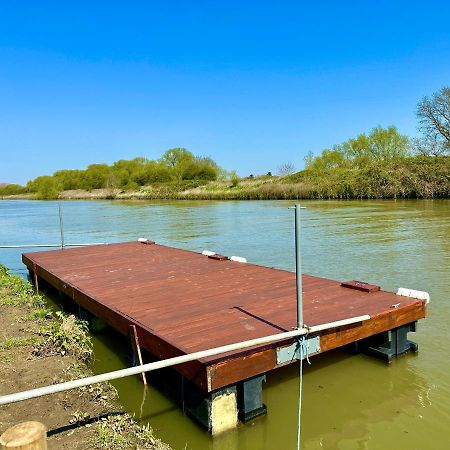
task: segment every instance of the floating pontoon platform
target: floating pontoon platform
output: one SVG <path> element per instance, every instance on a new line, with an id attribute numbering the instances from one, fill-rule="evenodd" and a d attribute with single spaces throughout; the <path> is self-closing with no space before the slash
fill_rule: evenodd
<path id="1" fill-rule="evenodd" d="M 160 245 L 148 241 L 121 243 L 23 254 L 23 260 L 36 282 L 44 281 L 74 301 L 80 308 L 101 319 L 124 335 L 129 335 L 131 325 L 135 326 L 140 346 L 158 360 L 291 330 L 296 327 L 296 285 L 294 273 L 192 252 Z M 426 317 L 426 301 L 394 294 L 360 282 L 343 283 L 303 274 L 304 325 L 311 326 L 363 315 L 371 315 L 369 320 L 325 331 L 309 338 L 309 353 L 313 355 L 349 345 L 355 349 L 362 348 L 388 360 L 393 356 L 418 348 L 407 337 L 407 331 L 415 331 L 416 320 Z M 259 395 L 264 374 L 294 361 L 292 340 L 224 354 L 180 365 L 175 368 L 183 378 L 210 399 L 220 392 L 235 393 L 241 417 L 247 419 L 265 411 Z M 211 428 L 210 420 L 199 419 Z"/>

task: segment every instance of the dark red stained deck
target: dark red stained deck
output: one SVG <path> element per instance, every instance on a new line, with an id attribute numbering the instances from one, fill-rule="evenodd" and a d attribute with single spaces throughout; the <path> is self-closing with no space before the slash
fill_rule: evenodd
<path id="1" fill-rule="evenodd" d="M 295 274 L 286 271 L 228 261 L 214 260 L 197 253 L 163 246 L 133 242 L 23 254 L 23 261 L 31 271 L 36 270 L 37 275 L 124 334 L 128 334 L 130 324 L 135 324 L 141 345 L 160 359 L 277 333 L 282 329 L 290 330 L 296 326 L 296 305 Z M 372 318 L 366 322 L 321 333 L 321 352 L 406 324 L 425 317 L 425 305 L 423 301 L 402 297 L 383 291 L 368 293 L 341 287 L 340 282 L 303 275 L 304 323 L 309 326 L 367 314 Z M 206 390 L 210 391 L 276 368 L 276 353 L 277 343 L 182 365 L 177 370 Z M 391 305 L 400 303 L 394 310 Z"/>

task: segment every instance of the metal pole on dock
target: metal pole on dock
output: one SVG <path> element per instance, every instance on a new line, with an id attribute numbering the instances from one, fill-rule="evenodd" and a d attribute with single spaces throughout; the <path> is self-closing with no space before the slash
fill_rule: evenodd
<path id="1" fill-rule="evenodd" d="M 301 258 L 301 237 L 300 210 L 305 208 L 296 203 L 295 208 L 295 246 L 296 268 L 296 286 L 297 308 L 297 328 L 303 328 L 303 316 L 302 281 Z"/>
<path id="2" fill-rule="evenodd" d="M 297 329 L 301 329 L 304 327 L 303 314 L 302 282 L 301 255 L 301 223 L 300 210 L 306 208 L 296 203 L 295 208 L 295 248 L 296 270 L 296 289 L 297 311 Z M 299 356 L 299 392 L 298 415 L 297 446 L 297 450 L 301 450 L 301 425 L 302 403 L 302 393 L 303 371 L 303 354 L 304 336 L 298 336 Z"/>
<path id="3" fill-rule="evenodd" d="M 63 222 L 62 207 L 61 203 L 58 203 L 59 219 L 60 229 L 61 245 L 61 249 L 64 249 L 65 244 L 64 243 L 64 237 Z"/>

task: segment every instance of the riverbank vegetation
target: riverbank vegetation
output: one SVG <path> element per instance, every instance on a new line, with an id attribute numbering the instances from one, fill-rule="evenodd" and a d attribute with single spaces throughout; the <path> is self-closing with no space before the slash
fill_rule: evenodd
<path id="1" fill-rule="evenodd" d="M 7 269 L 0 265 L 0 378 L 2 382 L 2 393 L 16 392 L 91 375 L 89 363 L 93 356 L 91 339 L 85 322 L 77 320 L 74 316 L 52 311 L 48 306 L 44 297 L 35 294 L 31 285 L 20 277 L 8 274 Z M 159 441 L 148 426 L 140 426 L 118 405 L 116 391 L 109 383 L 103 383 L 79 389 L 37 398 L 4 406 L 0 409 L 0 433 L 19 422 L 30 420 L 38 420 L 45 424 L 49 431 L 49 444 L 51 448 L 131 449 L 170 450 L 169 446 Z"/>
<path id="2" fill-rule="evenodd" d="M 228 178 L 223 177 L 215 180 L 183 180 L 151 183 L 129 189 L 109 187 L 89 190 L 75 189 L 60 191 L 51 189 L 47 190 L 46 185 L 36 194 L 38 198 L 84 199 L 163 199 L 218 200 L 222 199 L 237 200 L 286 199 L 375 199 L 404 198 L 450 198 L 450 156 L 438 155 L 412 154 L 408 137 L 400 135 L 394 127 L 384 128 L 377 127 L 368 134 L 362 134 L 330 149 L 326 149 L 318 156 L 308 155 L 305 169 L 299 172 L 283 176 L 275 176 L 269 175 L 240 178 L 235 174 Z"/>
<path id="3" fill-rule="evenodd" d="M 169 149 L 159 160 L 149 160 L 142 157 L 127 161 L 122 159 L 111 165 L 101 164 L 92 164 L 85 170 L 60 170 L 49 176 L 40 176 L 23 186 L 11 185 L 0 187 L 0 195 L 4 198 L 21 198 L 26 197 L 42 199 L 81 199 L 85 198 L 120 199 L 326 199 L 439 198 L 450 197 L 450 87 L 445 87 L 430 97 L 426 97 L 418 104 L 417 115 L 422 136 L 413 140 L 400 133 L 394 126 L 373 128 L 370 132 L 361 134 L 344 142 L 325 149 L 318 156 L 309 151 L 305 159 L 305 169 L 294 174 L 293 164 L 288 162 L 280 165 L 277 177 L 272 175 L 239 177 L 235 171 L 227 172 L 220 168 L 211 158 L 194 156 L 191 152 L 183 148 Z"/>
<path id="4" fill-rule="evenodd" d="M 210 158 L 195 156 L 189 151 L 183 148 L 175 148 L 166 151 L 159 160 L 151 160 L 142 157 L 138 157 L 131 160 L 119 160 L 111 165 L 103 164 L 91 164 L 84 170 L 59 170 L 51 176 L 41 176 L 27 183 L 26 190 L 31 193 L 35 193 L 37 197 L 43 199 L 56 198 L 61 191 L 74 190 L 83 190 L 89 192 L 96 189 L 106 189 L 110 191 L 120 190 L 125 191 L 137 190 L 142 186 L 154 183 L 161 184 L 179 184 L 185 182 L 204 183 L 217 179 L 221 171 L 218 165 Z"/>

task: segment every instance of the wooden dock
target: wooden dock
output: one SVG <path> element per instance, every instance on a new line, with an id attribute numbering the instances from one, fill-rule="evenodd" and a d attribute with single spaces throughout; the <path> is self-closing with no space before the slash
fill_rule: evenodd
<path id="1" fill-rule="evenodd" d="M 44 281 L 69 297 L 81 307 L 104 321 L 124 335 L 128 335 L 132 324 L 136 329 L 140 345 L 158 360 L 290 330 L 296 327 L 296 298 L 295 273 L 222 259 L 216 259 L 193 252 L 150 243 L 129 242 L 124 243 L 23 254 L 23 260 L 33 277 Z M 391 348 L 391 356 L 409 350 L 413 344 L 405 340 L 407 331 L 414 331 L 413 324 L 426 315 L 426 302 L 380 290 L 371 292 L 345 287 L 339 282 L 303 274 L 304 323 L 311 326 L 367 314 L 371 320 L 321 332 L 317 354 L 376 336 L 382 353 L 388 341 L 393 339 L 385 333 L 398 329 L 404 330 L 403 348 Z M 286 341 L 186 363 L 176 368 L 179 372 L 204 392 L 209 393 L 264 374 L 292 361 L 280 361 L 279 350 L 293 342 Z"/>

